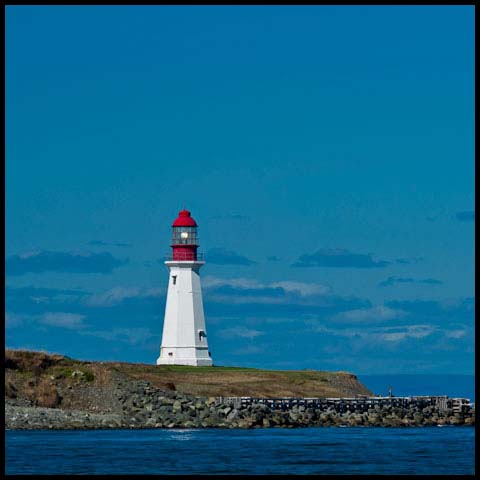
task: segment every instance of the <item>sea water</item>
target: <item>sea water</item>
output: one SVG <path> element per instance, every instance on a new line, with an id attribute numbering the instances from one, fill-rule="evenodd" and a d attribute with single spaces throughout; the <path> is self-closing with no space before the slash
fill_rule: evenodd
<path id="1" fill-rule="evenodd" d="M 361 427 L 313 427 L 293 429 L 270 428 L 249 430 L 239 429 L 166 429 L 132 430 L 58 431 L 6 431 L 6 474 L 285 474 L 474 474 L 474 427 L 377 428 Z"/>

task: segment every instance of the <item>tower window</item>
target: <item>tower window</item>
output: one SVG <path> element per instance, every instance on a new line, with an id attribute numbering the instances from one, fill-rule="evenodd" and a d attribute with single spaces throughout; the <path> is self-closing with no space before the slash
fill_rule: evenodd
<path id="1" fill-rule="evenodd" d="M 201 341 L 203 337 L 206 337 L 206 333 L 202 330 L 199 330 L 199 340 Z"/>
<path id="2" fill-rule="evenodd" d="M 170 356 L 173 356 L 173 352 L 168 352 L 169 357 Z"/>
<path id="3" fill-rule="evenodd" d="M 172 275 L 173 285 L 176 285 L 176 281 L 177 277 L 176 275 Z"/>

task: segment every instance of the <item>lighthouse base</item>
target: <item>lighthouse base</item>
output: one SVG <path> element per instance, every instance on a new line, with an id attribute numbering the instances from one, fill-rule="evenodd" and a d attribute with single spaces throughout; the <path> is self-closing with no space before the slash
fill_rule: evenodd
<path id="1" fill-rule="evenodd" d="M 208 353 L 207 349 L 191 347 L 162 347 L 158 358 L 156 362 L 157 365 L 178 365 L 201 366 L 212 366 L 213 362 Z"/>
<path id="2" fill-rule="evenodd" d="M 170 271 L 160 355 L 156 361 L 157 365 L 179 365 L 202 366 L 212 366 L 212 360 L 209 352 L 203 307 L 199 270 L 203 266 L 203 262 L 195 261 L 167 261 L 165 263 Z"/>

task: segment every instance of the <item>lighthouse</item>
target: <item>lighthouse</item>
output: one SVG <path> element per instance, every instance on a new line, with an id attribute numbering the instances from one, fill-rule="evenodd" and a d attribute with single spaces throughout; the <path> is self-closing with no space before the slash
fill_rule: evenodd
<path id="1" fill-rule="evenodd" d="M 200 278 L 199 273 L 200 269 L 205 263 L 197 252 L 198 246 L 197 223 L 186 209 L 180 211 L 177 218 L 172 225 L 172 255 L 165 263 L 169 270 L 169 278 L 160 355 L 157 360 L 157 365 L 178 365 L 209 366 L 213 364 L 208 348 L 208 344 L 204 314 Z"/>

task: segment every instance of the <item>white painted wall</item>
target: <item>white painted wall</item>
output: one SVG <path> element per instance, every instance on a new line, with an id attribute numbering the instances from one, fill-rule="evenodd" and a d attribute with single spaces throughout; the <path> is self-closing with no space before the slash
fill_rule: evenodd
<path id="1" fill-rule="evenodd" d="M 206 336 L 200 337 L 200 331 L 206 332 L 202 295 L 199 271 L 205 262 L 193 261 L 166 261 L 165 263 L 169 269 L 169 279 L 161 347 L 157 365 L 165 364 L 176 365 L 210 366 L 214 363 L 208 353 L 208 342 Z"/>

